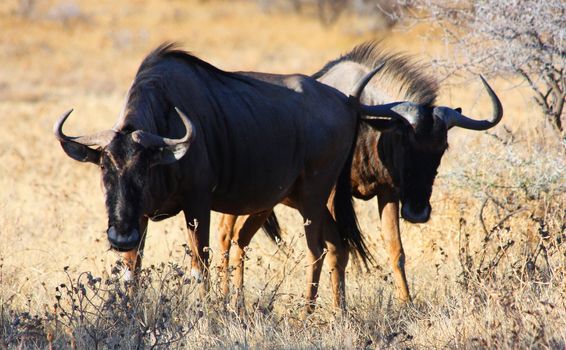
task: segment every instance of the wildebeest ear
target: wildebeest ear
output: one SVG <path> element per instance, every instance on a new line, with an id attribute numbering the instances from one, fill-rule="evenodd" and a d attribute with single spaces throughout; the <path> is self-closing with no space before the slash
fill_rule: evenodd
<path id="1" fill-rule="evenodd" d="M 178 144 L 154 149 L 154 153 L 151 162 L 151 166 L 162 164 L 170 164 L 175 162 L 181 159 L 185 155 L 188 150 L 190 146 L 190 141 L 185 143 L 180 143 Z"/>
<path id="2" fill-rule="evenodd" d="M 361 120 L 368 125 L 373 128 L 380 131 L 387 131 L 391 130 L 399 125 L 399 122 L 390 118 L 386 118 L 366 116 L 362 116 Z"/>
<path id="3" fill-rule="evenodd" d="M 454 109 L 459 113 L 463 112 L 462 111 L 462 108 L 459 107 Z"/>
<path id="4" fill-rule="evenodd" d="M 92 149 L 87 146 L 74 142 L 68 141 L 70 142 L 61 142 L 62 147 L 66 154 L 70 157 L 78 161 L 85 162 L 89 162 L 93 163 L 98 164 L 100 159 L 100 151 Z"/>

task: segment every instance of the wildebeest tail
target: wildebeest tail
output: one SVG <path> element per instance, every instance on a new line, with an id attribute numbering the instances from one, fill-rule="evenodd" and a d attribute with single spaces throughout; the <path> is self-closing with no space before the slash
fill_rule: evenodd
<path id="1" fill-rule="evenodd" d="M 262 227 L 264 231 L 270 239 L 276 243 L 280 242 L 281 240 L 281 229 L 276 216 L 273 210 L 265 222 Z"/>
<path id="2" fill-rule="evenodd" d="M 368 263 L 372 264 L 374 260 L 368 250 L 359 227 L 356 214 L 354 210 L 351 185 L 351 169 L 355 147 L 355 141 L 357 137 L 357 131 L 350 153 L 337 181 L 333 203 L 335 218 L 338 228 L 339 234 L 348 250 L 350 252 L 354 253 L 354 257 L 361 259 L 367 269 Z M 356 258 L 354 262 L 359 261 Z"/>

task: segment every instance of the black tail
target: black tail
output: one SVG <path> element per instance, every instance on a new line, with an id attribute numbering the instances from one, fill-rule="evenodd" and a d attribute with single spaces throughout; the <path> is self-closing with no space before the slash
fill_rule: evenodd
<path id="1" fill-rule="evenodd" d="M 271 240 L 277 243 L 281 241 L 281 229 L 276 216 L 274 212 L 272 210 L 272 212 L 268 218 L 265 222 L 262 227 L 265 232 Z"/>
<path id="2" fill-rule="evenodd" d="M 358 225 L 357 217 L 353 207 L 353 202 L 351 184 L 351 168 L 356 144 L 357 134 L 356 130 L 353 144 L 348 157 L 340 174 L 336 184 L 335 194 L 333 203 L 335 218 L 340 236 L 347 248 L 351 252 L 355 252 L 355 256 L 361 259 L 367 269 L 369 263 L 373 264 L 374 260 L 372 256 L 369 252 Z"/>

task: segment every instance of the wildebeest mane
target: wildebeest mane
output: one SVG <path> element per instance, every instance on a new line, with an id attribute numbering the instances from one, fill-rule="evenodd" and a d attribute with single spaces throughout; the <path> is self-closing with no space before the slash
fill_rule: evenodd
<path id="1" fill-rule="evenodd" d="M 384 102 L 391 102 L 394 100 L 407 100 L 426 105 L 433 105 L 438 95 L 438 81 L 425 73 L 427 66 L 417 61 L 412 56 L 391 52 L 387 52 L 382 49 L 379 42 L 375 41 L 371 41 L 360 44 L 349 52 L 336 59 L 329 62 L 319 71 L 313 74 L 313 78 L 318 79 L 328 72 L 333 67 L 338 64 L 345 61 L 350 61 L 358 63 L 372 69 L 385 62 L 384 68 L 373 78 L 372 83 L 382 89 L 390 95 L 391 101 L 381 101 Z"/>
<path id="2" fill-rule="evenodd" d="M 141 64 L 136 75 L 136 79 L 144 77 L 144 73 L 148 72 L 153 67 L 163 60 L 169 58 L 175 58 L 181 60 L 190 65 L 197 65 L 202 67 L 207 70 L 220 74 L 230 76 L 234 73 L 224 71 L 197 57 L 188 51 L 180 49 L 178 43 L 174 42 L 164 42 L 145 57 Z"/>
<path id="3" fill-rule="evenodd" d="M 168 114 L 175 106 L 172 99 L 179 100 L 184 100 L 180 95 L 184 92 L 174 88 L 174 84 L 167 80 L 166 75 L 171 79 L 184 79 L 179 76 L 171 78 L 172 74 L 165 74 L 167 69 L 161 63 L 172 59 L 181 61 L 188 66 L 197 67 L 206 72 L 208 77 L 215 77 L 219 80 L 227 78 L 250 82 L 247 78 L 231 72 L 224 71 L 200 59 L 189 52 L 179 49 L 177 43 L 171 42 L 165 42 L 159 46 L 145 57 L 138 70 L 128 93 L 127 100 L 122 119 L 119 124 L 121 132 L 130 132 L 136 130 L 143 130 L 160 134 L 168 133 L 167 120 L 161 116 L 164 112 Z"/>

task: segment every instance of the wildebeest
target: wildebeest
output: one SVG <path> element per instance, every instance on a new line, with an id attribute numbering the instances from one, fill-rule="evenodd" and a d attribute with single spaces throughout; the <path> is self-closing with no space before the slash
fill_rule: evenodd
<path id="1" fill-rule="evenodd" d="M 333 252 L 331 262 L 336 305 L 343 302 L 344 274 L 350 248 L 356 250 L 363 259 L 368 256 L 358 230 L 351 201 L 350 166 L 358 120 L 357 108 L 370 109 L 374 115 L 393 114 L 393 119 L 381 122 L 387 127 L 397 116 L 386 107 L 361 105 L 357 99 L 370 75 L 361 83 L 354 98 L 348 98 L 342 93 L 307 76 L 225 72 L 170 44 L 159 47 L 144 59 L 129 90 L 121 117 L 112 129 L 86 136 L 70 137 L 63 133 L 62 128 L 71 111 L 62 115 L 54 126 L 54 133 L 68 156 L 79 161 L 96 163 L 101 169 L 108 220 L 107 238 L 114 249 L 128 252 L 127 261 L 131 271 L 140 263 L 136 250 L 143 246 L 148 219 L 161 220 L 183 212 L 186 220 L 190 245 L 193 253 L 192 264 L 195 274 L 207 280 L 210 210 L 237 215 L 252 214 L 261 217 L 280 202 L 295 207 L 310 224 L 305 228 L 309 251 L 306 299 L 315 301 L 325 247 L 323 236 L 331 243 L 325 246 Z M 336 182 L 335 220 L 326 207 L 326 202 Z"/>
<path id="2" fill-rule="evenodd" d="M 484 79 L 482 81 L 491 99 L 493 113 L 490 120 L 481 121 L 469 119 L 461 114 L 461 109 L 435 106 L 439 86 L 435 79 L 424 72 L 422 65 L 413 63 L 408 56 L 384 53 L 374 41 L 361 45 L 339 58 L 328 63 L 318 72 L 313 75 L 317 80 L 334 87 L 346 94 L 352 92 L 357 81 L 377 65 L 385 63 L 384 67 L 364 90 L 361 101 L 367 104 L 386 104 L 407 121 L 381 132 L 365 123 L 360 124 L 353 160 L 351 175 L 351 186 L 355 197 L 365 200 L 377 197 L 382 226 L 381 231 L 387 250 L 400 300 L 409 301 L 410 296 L 404 268 L 405 256 L 399 231 L 399 201 L 402 205 L 401 216 L 406 220 L 413 223 L 428 222 L 431 212 L 430 199 L 434 180 L 443 155 L 448 146 L 447 133 L 453 126 L 474 130 L 484 130 L 496 126 L 504 114 L 499 99 Z M 242 257 L 243 251 L 255 233 L 247 222 L 258 220 L 257 216 L 237 217 L 223 214 L 220 225 L 222 251 L 227 258 L 223 260 L 221 270 L 230 271 L 228 265 L 232 265 L 234 284 L 238 290 L 242 287 L 243 261 Z M 273 230 L 276 219 L 271 215 L 271 224 L 265 228 L 272 238 L 280 234 Z M 224 293 L 228 293 L 228 276 L 222 280 Z M 230 255 L 231 242 L 236 242 L 233 251 Z M 270 217 L 265 212 L 260 219 Z M 329 261 L 334 251 L 329 251 Z M 401 100 L 410 102 L 398 104 Z"/>

